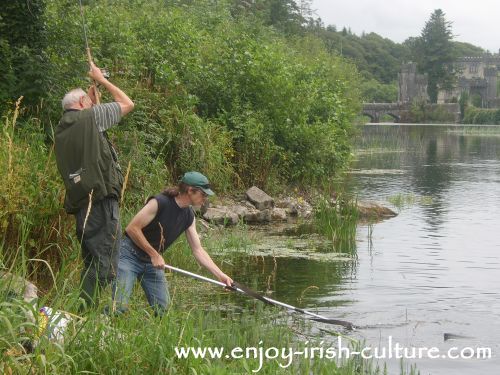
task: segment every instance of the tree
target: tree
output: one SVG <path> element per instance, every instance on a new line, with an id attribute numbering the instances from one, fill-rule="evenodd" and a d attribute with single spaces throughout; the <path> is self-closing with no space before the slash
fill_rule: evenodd
<path id="1" fill-rule="evenodd" d="M 451 26 L 451 22 L 446 21 L 444 12 L 440 9 L 436 9 L 431 15 L 424 27 L 419 38 L 416 38 L 412 44 L 413 52 L 413 57 L 420 72 L 428 74 L 428 93 L 432 103 L 436 103 L 439 89 L 451 89 L 456 81 L 457 74 L 452 63 L 456 60 L 456 50 L 452 41 L 453 37 Z"/>
<path id="2" fill-rule="evenodd" d="M 301 1 L 299 5 L 295 0 L 232 0 L 231 13 L 238 16 L 252 14 L 262 21 L 266 25 L 271 25 L 281 32 L 288 35 L 301 34 L 312 13 L 310 6 L 310 1 Z"/>
<path id="3" fill-rule="evenodd" d="M 311 20 L 314 16 L 314 11 L 312 7 L 312 0 L 299 0 L 296 2 L 299 9 L 300 15 L 306 20 Z"/>
<path id="4" fill-rule="evenodd" d="M 46 28 L 44 16 L 45 8 L 45 0 L 39 0 L 25 1 L 4 1 L 0 10 L 0 58 L 2 62 L 0 70 L 0 99 L 4 105 L 6 100 L 15 100 L 22 95 L 26 105 L 34 106 L 46 94 L 48 82 L 48 74 L 47 58 L 45 51 L 47 42 L 46 35 Z"/>
<path id="5" fill-rule="evenodd" d="M 465 115 L 469 100 L 469 95 L 467 91 L 463 91 L 460 96 L 458 103 L 459 104 L 461 120 L 463 120 L 465 116 Z"/>
<path id="6" fill-rule="evenodd" d="M 269 23 L 287 34 L 295 34 L 301 31 L 303 23 L 305 23 L 305 19 L 302 17 L 300 8 L 294 0 L 268 0 L 268 5 L 270 10 L 269 19 L 270 17 Z"/>
<path id="7" fill-rule="evenodd" d="M 458 42 L 454 42 L 455 49 L 456 51 L 456 55 L 460 57 L 471 56 L 481 56 L 486 52 L 480 47 L 478 47 L 473 45 L 469 43 L 460 42 L 456 41 Z"/>

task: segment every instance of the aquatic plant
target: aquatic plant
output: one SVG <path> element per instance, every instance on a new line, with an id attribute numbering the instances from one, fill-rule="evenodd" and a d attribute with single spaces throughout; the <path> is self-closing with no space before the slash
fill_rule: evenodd
<path id="1" fill-rule="evenodd" d="M 358 219 L 358 212 L 356 203 L 356 199 L 343 194 L 339 194 L 334 202 L 329 201 L 324 198 L 319 199 L 316 205 L 314 214 L 313 225 L 317 232 L 326 236 L 332 243 L 331 251 L 346 253 L 354 253 L 356 249 L 356 231 Z"/>
<path id="2" fill-rule="evenodd" d="M 432 204 L 432 197 L 428 196 L 417 196 L 414 194 L 410 194 L 398 193 L 400 194 L 392 195 L 386 199 L 392 204 L 399 210 L 410 207 L 416 204 L 427 205 Z"/>

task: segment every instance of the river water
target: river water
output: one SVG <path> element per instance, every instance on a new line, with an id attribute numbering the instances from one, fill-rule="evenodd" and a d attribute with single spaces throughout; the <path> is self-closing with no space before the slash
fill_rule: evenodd
<path id="1" fill-rule="evenodd" d="M 251 272 L 259 275 L 260 285 L 267 284 L 273 298 L 304 307 L 329 317 L 348 320 L 360 327 L 352 336 L 366 341 L 368 346 L 389 347 L 388 339 L 405 347 L 436 347 L 440 350 L 437 360 L 428 357 L 405 360 L 404 366 L 407 370 L 414 362 L 421 374 L 495 374 L 500 370 L 500 182 L 500 126 L 484 126 L 368 124 L 361 129 L 352 173 L 348 183 L 360 199 L 377 201 L 399 212 L 398 216 L 372 225 L 358 225 L 355 257 L 350 257 L 321 254 L 321 238 L 270 234 L 262 236 L 261 251 L 276 252 L 275 257 L 263 256 L 261 265 Z M 463 350 L 468 357 L 472 353 L 469 348 L 490 347 L 493 359 L 457 359 L 441 358 L 452 346 L 457 348 L 453 355 Z M 401 362 L 397 359 L 379 360 L 380 365 L 387 363 L 389 374 L 399 374 Z M 280 256 L 279 247 L 296 250 L 292 256 Z M 465 336 L 445 341 L 445 334 Z M 302 252 L 319 256 L 301 256 Z"/>

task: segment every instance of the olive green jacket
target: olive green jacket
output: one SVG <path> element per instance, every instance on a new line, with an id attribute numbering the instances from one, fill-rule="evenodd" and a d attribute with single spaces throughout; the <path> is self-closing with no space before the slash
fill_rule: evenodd
<path id="1" fill-rule="evenodd" d="M 123 176 L 117 161 L 116 154 L 105 132 L 99 132 L 95 122 L 95 118 L 92 108 L 83 110 L 68 110 L 63 114 L 55 133 L 55 151 L 57 166 L 65 185 L 66 191 L 64 207 L 68 213 L 75 213 L 88 205 L 90 193 L 92 194 L 92 201 L 97 201 L 107 197 L 120 198 L 123 181 Z"/>

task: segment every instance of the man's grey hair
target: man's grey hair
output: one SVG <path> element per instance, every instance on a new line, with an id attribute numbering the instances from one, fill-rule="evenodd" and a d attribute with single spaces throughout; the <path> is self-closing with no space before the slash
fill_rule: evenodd
<path id="1" fill-rule="evenodd" d="M 63 109 L 67 109 L 71 108 L 74 104 L 78 103 L 80 99 L 81 98 L 87 95 L 87 93 L 81 88 L 76 88 L 66 93 L 64 97 L 61 102 Z"/>

